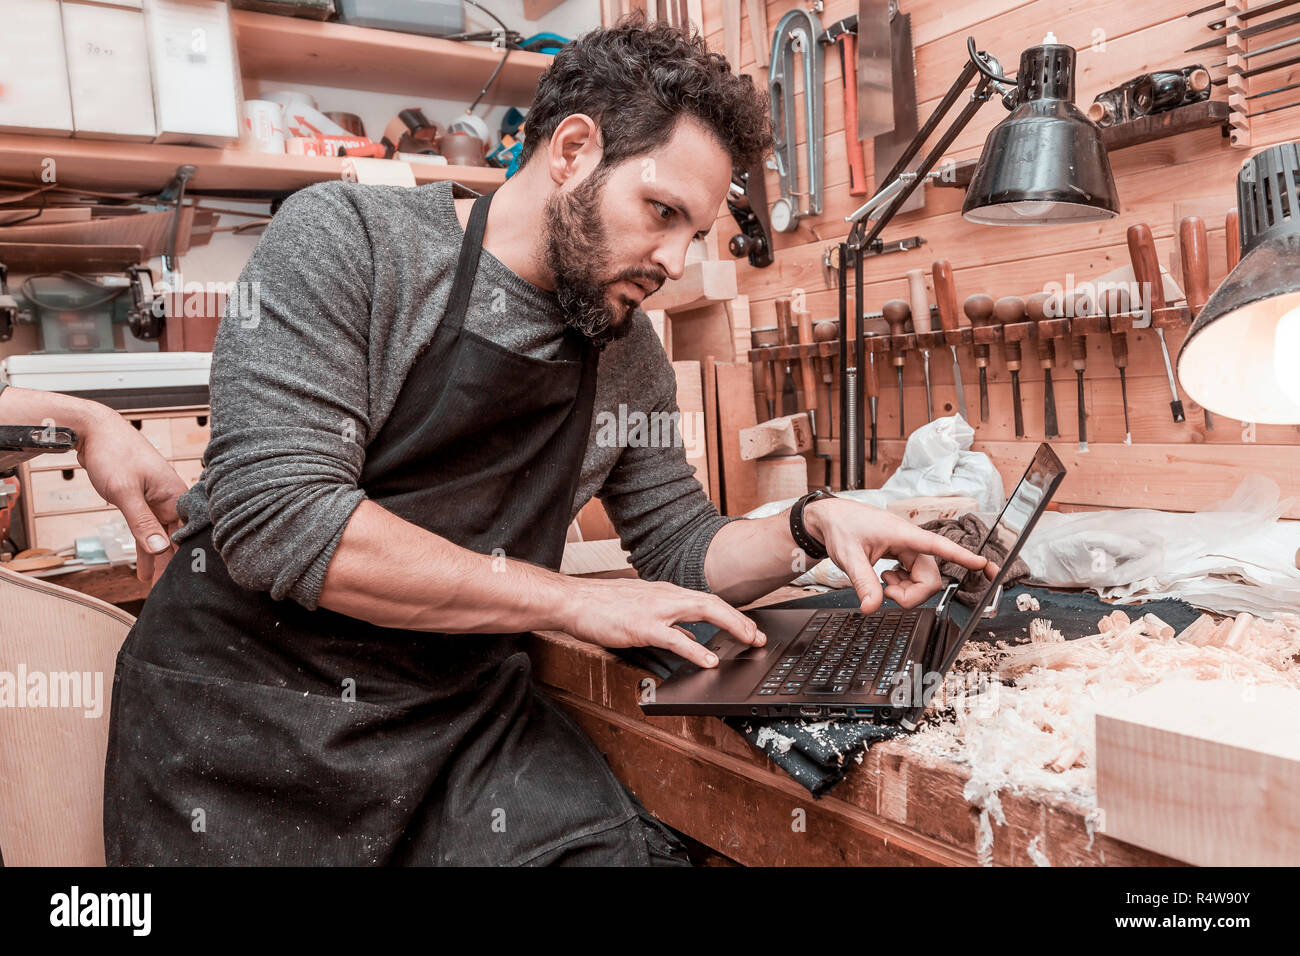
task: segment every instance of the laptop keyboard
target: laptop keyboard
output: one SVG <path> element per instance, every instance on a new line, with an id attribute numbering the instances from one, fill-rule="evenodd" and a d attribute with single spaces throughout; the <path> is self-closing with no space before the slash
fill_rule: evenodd
<path id="1" fill-rule="evenodd" d="M 758 691 L 759 696 L 790 696 L 812 694 L 884 694 L 891 688 L 893 675 L 906 666 L 903 659 L 918 613 L 899 609 L 870 615 L 846 611 L 819 611 L 808 622 L 791 645 L 796 647 L 808 634 L 814 637 L 802 653 L 783 656 L 767 674 Z"/>

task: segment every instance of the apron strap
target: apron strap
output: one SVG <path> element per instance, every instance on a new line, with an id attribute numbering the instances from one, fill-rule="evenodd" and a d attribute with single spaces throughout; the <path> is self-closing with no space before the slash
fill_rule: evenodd
<path id="1" fill-rule="evenodd" d="M 463 321 L 468 308 L 482 250 L 488 210 L 493 194 L 489 192 L 478 197 L 474 202 L 458 257 L 453 282 L 446 309 L 440 324 L 458 332 L 463 326 Z"/>

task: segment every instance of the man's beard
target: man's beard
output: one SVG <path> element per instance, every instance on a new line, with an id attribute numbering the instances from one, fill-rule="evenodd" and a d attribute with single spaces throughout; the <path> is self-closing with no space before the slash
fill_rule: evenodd
<path id="1" fill-rule="evenodd" d="M 599 210 L 605 176 L 597 170 L 569 193 L 556 193 L 549 197 L 544 208 L 546 235 L 545 265 L 554 275 L 556 295 L 568 326 L 577 330 L 600 349 L 631 331 L 630 317 L 635 306 L 623 295 L 611 302 L 611 287 L 619 281 L 639 279 L 657 286 L 665 280 L 661 272 L 643 269 L 627 270 L 612 279 L 604 278 L 610 257 L 607 238 Z"/>

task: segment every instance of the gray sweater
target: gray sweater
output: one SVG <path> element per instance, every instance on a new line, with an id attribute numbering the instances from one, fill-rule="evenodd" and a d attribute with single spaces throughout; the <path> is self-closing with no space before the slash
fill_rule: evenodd
<path id="1" fill-rule="evenodd" d="M 236 582 L 314 608 L 343 528 L 366 493 L 358 485 L 367 443 L 384 426 L 420 348 L 429 341 L 443 314 L 463 233 L 451 199 L 474 194 L 445 182 L 412 189 L 332 182 L 302 190 L 287 200 L 265 232 L 240 277 L 242 293 L 232 297 L 216 338 L 211 378 L 212 431 L 201 479 L 178 503 L 185 526 L 174 536 L 178 544 L 211 524 L 215 543 Z M 677 412 L 674 371 L 645 314 L 637 310 L 630 333 L 609 346 L 600 357 L 593 423 L 570 520 L 593 495 L 601 499 L 640 576 L 707 591 L 702 562 L 712 537 L 725 522 L 704 493 L 679 443 L 608 442 L 608 414 Z M 554 358 L 562 341 L 562 317 L 555 296 L 526 281 L 484 250 L 464 327 L 528 356 Z"/>

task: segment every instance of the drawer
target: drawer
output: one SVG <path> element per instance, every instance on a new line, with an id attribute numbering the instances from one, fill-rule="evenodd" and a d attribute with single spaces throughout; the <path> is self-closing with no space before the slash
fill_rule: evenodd
<path id="1" fill-rule="evenodd" d="M 172 467 L 185 483 L 187 487 L 191 487 L 199 481 L 203 468 L 201 459 L 183 459 L 170 462 Z"/>
<path id="2" fill-rule="evenodd" d="M 210 438 L 210 419 L 207 414 L 201 415 L 175 416 L 168 419 L 170 427 L 170 457 L 177 459 L 201 458 Z"/>
<path id="3" fill-rule="evenodd" d="M 123 416 L 129 424 L 137 428 L 141 433 L 160 453 L 165 458 L 171 458 L 173 454 L 173 442 L 170 418 L 149 418 L 135 417 L 128 414 Z"/>
<path id="4" fill-rule="evenodd" d="M 27 501 L 33 515 L 102 509 L 108 506 L 106 501 L 95 491 L 86 472 L 82 468 L 31 472 L 29 484 L 25 490 Z"/>
<path id="5" fill-rule="evenodd" d="M 120 517 L 120 513 L 113 509 L 97 511 L 38 517 L 34 521 L 34 540 L 29 542 L 28 547 L 49 548 L 57 551 L 72 546 L 78 537 L 98 537 L 98 526 Z"/>

